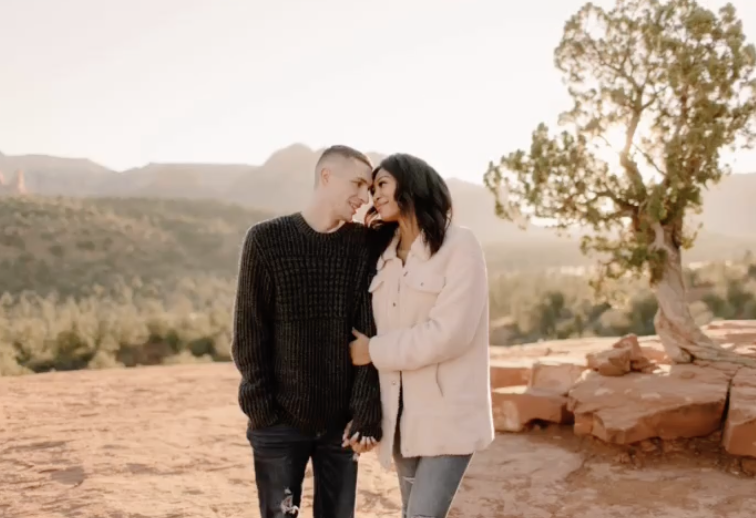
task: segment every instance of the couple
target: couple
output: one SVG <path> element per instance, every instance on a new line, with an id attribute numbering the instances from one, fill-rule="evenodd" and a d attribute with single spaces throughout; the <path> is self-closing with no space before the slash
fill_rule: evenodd
<path id="1" fill-rule="evenodd" d="M 311 458 L 314 475 L 314 518 L 350 518 L 355 515 L 358 455 L 376 447 L 382 466 L 390 470 L 392 459 L 397 470 L 404 517 L 445 518 L 474 452 L 487 448 L 494 436 L 490 394 L 487 273 L 481 246 L 469 230 L 451 224 L 451 195 L 442 177 L 423 160 L 407 154 L 390 155 L 375 170 L 366 155 L 345 145 L 326 148 L 317 163 L 312 201 L 300 212 L 255 224 L 248 232 L 242 246 L 234 320 L 233 359 L 242 376 L 238 401 L 248 420 L 247 437 L 252 447 L 261 518 L 277 518 L 298 515 L 306 466 Z M 351 221 L 359 208 L 373 195 L 365 226 Z"/>

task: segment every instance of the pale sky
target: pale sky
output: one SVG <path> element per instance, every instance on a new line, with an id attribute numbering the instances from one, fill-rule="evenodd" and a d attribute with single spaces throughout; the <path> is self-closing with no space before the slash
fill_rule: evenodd
<path id="1" fill-rule="evenodd" d="M 118 171 L 155 162 L 261 163 L 275 150 L 298 141 L 315 148 L 339 142 L 382 153 L 405 151 L 424 157 L 444 175 L 480 182 L 488 161 L 529 142 L 530 131 L 542 120 L 552 124 L 557 114 L 570 104 L 553 63 L 553 50 L 559 41 L 565 20 L 585 2 L 581 0 L 530 0 L 524 3 L 499 0 L 51 0 L 0 0 L 0 152 L 7 154 L 35 153 L 88 158 Z M 733 0 L 752 42 L 756 42 L 756 4 L 751 0 Z M 756 153 L 740 154 L 734 168 L 738 172 L 756 171 Z M 717 8 L 722 2 L 703 0 L 702 4 Z"/>

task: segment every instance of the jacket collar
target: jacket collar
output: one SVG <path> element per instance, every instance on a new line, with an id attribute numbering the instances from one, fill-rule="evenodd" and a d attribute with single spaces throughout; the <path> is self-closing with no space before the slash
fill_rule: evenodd
<path id="1" fill-rule="evenodd" d="M 424 234 L 421 232 L 414 241 L 411 246 L 408 256 L 412 256 L 422 261 L 427 261 L 431 256 L 429 246 L 425 243 Z M 398 259 L 397 250 L 400 238 L 400 230 L 397 228 L 392 240 L 378 260 L 377 269 L 380 270 L 384 267 L 386 263 L 393 259 Z"/>

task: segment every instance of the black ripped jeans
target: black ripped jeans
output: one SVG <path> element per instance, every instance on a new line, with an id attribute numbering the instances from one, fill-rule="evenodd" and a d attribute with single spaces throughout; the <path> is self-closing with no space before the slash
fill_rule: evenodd
<path id="1" fill-rule="evenodd" d="M 254 465 L 261 518 L 281 518 L 298 515 L 301 502 L 302 488 L 307 463 L 311 458 L 314 477 L 314 489 L 313 518 L 354 518 L 355 512 L 358 464 L 353 458 L 352 450 L 341 446 L 343 430 L 337 430 L 317 436 L 305 435 L 289 425 L 278 424 L 267 428 L 247 431 L 247 437 L 253 449 Z"/>

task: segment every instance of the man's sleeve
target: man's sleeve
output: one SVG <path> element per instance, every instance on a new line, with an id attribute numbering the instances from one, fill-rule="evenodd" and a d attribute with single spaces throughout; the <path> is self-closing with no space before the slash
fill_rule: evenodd
<path id="1" fill-rule="evenodd" d="M 382 439 L 382 429 L 381 425 L 382 413 L 380 387 L 378 372 L 372 364 L 354 367 L 355 371 L 350 406 L 353 421 L 350 433 L 359 432 L 361 437 L 372 437 L 378 441 Z M 374 336 L 376 332 L 372 311 L 371 296 L 367 289 L 368 283 L 361 289 L 356 311 L 355 328 L 369 337 Z"/>
<path id="2" fill-rule="evenodd" d="M 255 240 L 254 229 L 249 230 L 243 244 L 239 267 L 233 326 L 232 357 L 242 377 L 239 392 L 239 403 L 244 413 L 249 417 L 252 427 L 256 429 L 272 425 L 277 421 L 277 417 L 274 387 L 272 337 L 274 288 L 263 257 L 260 253 Z"/>

